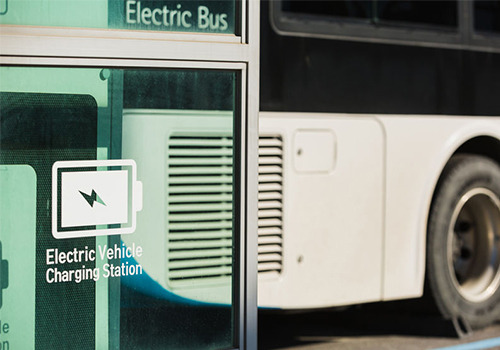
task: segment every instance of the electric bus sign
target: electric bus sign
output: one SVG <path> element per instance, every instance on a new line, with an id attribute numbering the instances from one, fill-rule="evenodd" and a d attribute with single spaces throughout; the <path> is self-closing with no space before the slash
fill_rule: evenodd
<path id="1" fill-rule="evenodd" d="M 178 0 L 78 0 L 67 1 L 43 0 L 26 0 L 22 1 L 0 0 L 0 24 L 26 25 L 87 28 L 97 28 L 156 31 L 202 33 L 235 34 L 237 6 L 235 0 L 198 0 L 194 1 Z"/>
<path id="2" fill-rule="evenodd" d="M 132 160 L 101 160 L 97 161 L 63 161 L 54 163 L 53 167 L 52 188 L 52 233 L 55 238 L 70 238 L 133 233 L 136 227 L 136 213 L 142 209 L 142 183 L 136 179 L 136 163 Z"/>
<path id="3" fill-rule="evenodd" d="M 178 1 L 124 0 L 120 8 L 113 2 L 109 4 L 116 7 L 110 9 L 110 26 L 118 28 L 163 31 L 228 33 L 229 34 L 234 33 L 235 22 L 234 19 L 235 6 L 234 1 Z"/>

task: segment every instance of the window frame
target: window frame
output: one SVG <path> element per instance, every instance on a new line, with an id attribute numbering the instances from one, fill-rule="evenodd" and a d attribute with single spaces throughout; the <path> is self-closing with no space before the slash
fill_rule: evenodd
<path id="1" fill-rule="evenodd" d="M 235 34 L 226 34 L 211 32 L 187 32 L 152 30 L 136 30 L 108 28 L 89 28 L 67 27 L 23 25 L 0 24 L 1 34 L 35 35 L 42 36 L 50 36 L 91 37 L 95 39 L 101 38 L 140 39 L 170 40 L 200 42 L 211 42 L 246 43 L 247 31 L 247 8 L 251 0 L 233 0 L 235 5 Z"/>
<path id="2" fill-rule="evenodd" d="M 490 51 L 496 52 L 500 52 L 500 32 L 496 33 L 476 30 L 474 26 L 474 2 L 478 0 L 471 1 L 464 1 L 463 8 L 468 20 L 468 27 L 467 38 L 471 46 L 476 47 L 489 47 Z"/>
<path id="3" fill-rule="evenodd" d="M 173 70 L 177 69 L 188 70 L 209 70 L 217 72 L 233 72 L 237 74 L 237 80 L 235 94 L 236 103 L 233 129 L 234 151 L 238 156 L 234 160 L 233 206 L 234 204 L 233 245 L 240 248 L 240 253 L 235 248 L 233 255 L 232 299 L 231 306 L 233 314 L 232 328 L 233 340 L 233 346 L 240 344 L 236 349 L 246 348 L 242 342 L 245 334 L 243 327 L 245 323 L 243 309 L 244 292 L 246 287 L 244 264 L 241 258 L 246 256 L 241 250 L 245 247 L 245 219 L 244 212 L 246 195 L 243 191 L 246 181 L 243 164 L 245 155 L 242 151 L 244 133 L 237 133 L 240 126 L 246 124 L 246 105 L 245 101 L 247 80 L 247 67 L 246 63 L 228 62 L 213 62 L 179 61 L 94 59 L 94 60 L 65 58 L 0 57 L 0 66 L 24 67 L 87 68 L 132 69 L 158 69 Z"/>
<path id="4" fill-rule="evenodd" d="M 338 40 L 343 40 L 372 43 L 392 44 L 413 46 L 471 50 L 476 51 L 487 51 L 500 52 L 500 38 L 496 38 L 475 32 L 473 28 L 473 1 L 457 1 L 457 25 L 456 30 L 449 30 L 444 27 L 429 25 L 421 25 L 410 23 L 406 27 L 396 26 L 376 26 L 361 20 L 344 19 L 340 17 L 330 17 L 307 14 L 290 13 L 282 10 L 282 0 L 269 1 L 269 13 L 271 26 L 279 35 L 289 36 Z"/>

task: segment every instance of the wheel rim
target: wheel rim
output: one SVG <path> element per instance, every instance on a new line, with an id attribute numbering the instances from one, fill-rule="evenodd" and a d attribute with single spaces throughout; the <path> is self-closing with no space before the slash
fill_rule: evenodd
<path id="1" fill-rule="evenodd" d="M 448 235 L 448 244 L 447 249 L 448 267 L 451 278 L 457 290 L 464 299 L 473 302 L 481 302 L 492 296 L 497 290 L 500 285 L 500 201 L 494 193 L 484 188 L 476 188 L 466 193 L 457 204 L 453 213 Z"/>

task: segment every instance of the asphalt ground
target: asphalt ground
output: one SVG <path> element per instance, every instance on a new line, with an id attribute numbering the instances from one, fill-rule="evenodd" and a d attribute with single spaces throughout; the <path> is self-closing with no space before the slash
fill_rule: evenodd
<path id="1" fill-rule="evenodd" d="M 324 350 L 328 349 L 353 350 L 369 349 L 378 350 L 400 349 L 407 350 L 435 349 L 454 346 L 449 350 L 500 349 L 500 323 L 479 331 L 474 331 L 460 339 L 451 321 L 443 320 L 432 311 L 420 306 L 420 302 L 410 301 L 372 304 L 350 308 L 346 310 L 325 310 L 289 313 L 265 310 L 259 310 L 259 350 L 283 349 L 306 350 Z"/>

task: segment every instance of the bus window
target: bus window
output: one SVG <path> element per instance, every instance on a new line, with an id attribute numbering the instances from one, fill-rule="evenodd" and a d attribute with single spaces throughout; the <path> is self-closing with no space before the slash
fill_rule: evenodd
<path id="1" fill-rule="evenodd" d="M 282 3 L 282 8 L 284 12 L 307 14 L 312 15 L 333 16 L 345 18 L 349 18 L 364 19 L 368 20 L 372 18 L 373 14 L 373 1 L 304 1 L 284 0 Z"/>
<path id="2" fill-rule="evenodd" d="M 441 26 L 453 28 L 457 27 L 458 9 L 457 1 L 422 1 L 411 0 L 407 1 L 373 1 L 376 8 L 376 20 L 382 22 L 391 22 L 404 24 Z"/>
<path id="3" fill-rule="evenodd" d="M 474 1 L 474 29 L 477 31 L 489 33 L 500 33 L 500 1 Z"/>
<path id="4" fill-rule="evenodd" d="M 457 28 L 457 1 L 417 1 L 413 0 L 405 1 L 387 1 L 383 0 L 365 1 L 353 1 L 349 0 L 341 1 L 304 1 L 284 0 L 282 6 L 282 11 L 292 13 L 336 17 L 340 20 L 352 19 L 353 20 L 362 20 L 374 24 L 390 26 L 399 25 L 422 25 L 441 26 L 453 28 Z"/>

